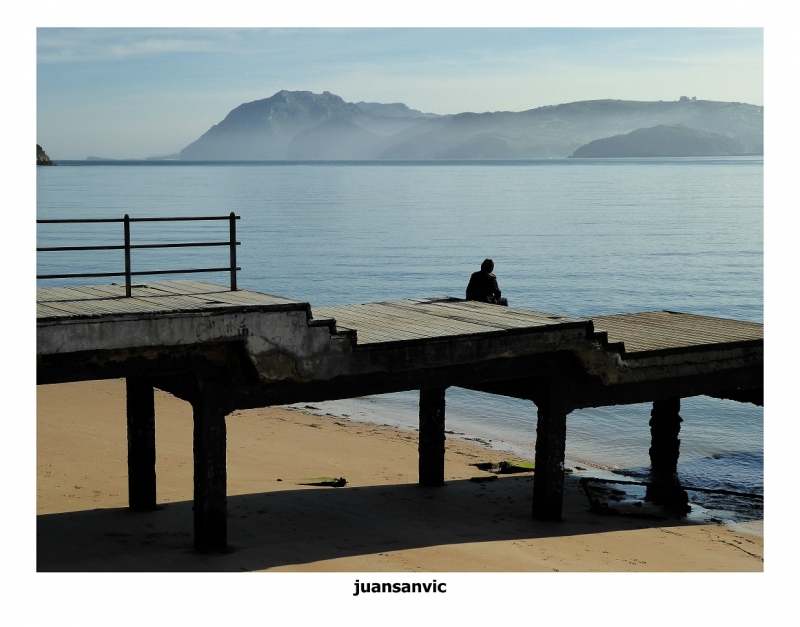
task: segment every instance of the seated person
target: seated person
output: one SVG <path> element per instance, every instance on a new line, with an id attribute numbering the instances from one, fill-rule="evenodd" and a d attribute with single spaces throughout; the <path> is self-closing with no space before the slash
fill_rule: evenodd
<path id="1" fill-rule="evenodd" d="M 471 300 L 508 306 L 508 302 L 506 298 L 501 298 L 501 292 L 499 289 L 496 277 L 493 273 L 494 264 L 491 259 L 485 259 L 481 265 L 481 270 L 472 274 L 466 290 L 466 300 Z"/>

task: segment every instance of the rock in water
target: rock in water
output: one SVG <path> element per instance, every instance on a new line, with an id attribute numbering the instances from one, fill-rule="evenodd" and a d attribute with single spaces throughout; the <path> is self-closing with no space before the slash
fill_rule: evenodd
<path id="1" fill-rule="evenodd" d="M 37 144 L 36 149 L 37 147 L 37 165 L 55 165 L 49 157 L 45 152 L 40 145 Z"/>

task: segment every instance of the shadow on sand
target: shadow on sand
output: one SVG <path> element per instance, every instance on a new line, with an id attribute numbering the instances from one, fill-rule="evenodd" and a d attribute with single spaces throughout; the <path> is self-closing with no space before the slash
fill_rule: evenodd
<path id="1" fill-rule="evenodd" d="M 506 476 L 490 482 L 453 481 L 440 488 L 425 488 L 412 484 L 335 488 L 298 488 L 228 497 L 228 539 L 231 551 L 225 554 L 201 554 L 193 550 L 192 503 L 188 501 L 167 504 L 159 511 L 136 513 L 120 507 L 37 516 L 37 571 L 243 571 L 295 566 L 339 558 L 453 544 L 583 535 L 613 531 L 689 524 L 679 519 L 655 520 L 596 515 L 589 512 L 589 502 L 575 477 L 566 477 L 563 523 L 539 522 L 531 518 L 532 476 Z"/>

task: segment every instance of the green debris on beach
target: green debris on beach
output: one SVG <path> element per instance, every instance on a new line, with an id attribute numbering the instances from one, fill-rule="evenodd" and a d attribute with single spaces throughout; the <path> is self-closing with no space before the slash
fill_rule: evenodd
<path id="1" fill-rule="evenodd" d="M 512 461 L 501 461 L 499 464 L 501 474 L 508 474 L 526 472 L 533 472 L 535 467 L 534 462 Z"/>

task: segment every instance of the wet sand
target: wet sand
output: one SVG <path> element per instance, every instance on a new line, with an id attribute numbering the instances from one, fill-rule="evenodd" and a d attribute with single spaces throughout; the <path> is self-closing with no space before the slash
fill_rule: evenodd
<path id="1" fill-rule="evenodd" d="M 232 551 L 223 555 L 200 555 L 192 549 L 192 422 L 190 405 L 157 390 L 156 396 L 158 512 L 134 513 L 127 511 L 125 388 L 123 380 L 37 386 L 37 571 L 239 571 L 248 570 L 354 572 L 712 571 L 764 571 L 763 542 L 757 523 L 749 529 L 718 524 L 697 524 L 674 518 L 659 520 L 591 514 L 588 501 L 578 482 L 579 472 L 566 477 L 563 523 L 543 523 L 531 519 L 532 474 L 506 475 L 482 483 L 469 478 L 488 475 L 469 464 L 507 459 L 509 454 L 490 450 L 470 442 L 448 439 L 445 470 L 447 486 L 427 489 L 417 485 L 417 435 L 412 432 L 282 408 L 236 411 L 228 417 L 228 536 Z M 339 488 L 299 485 L 317 477 L 345 477 L 347 485 Z"/>

